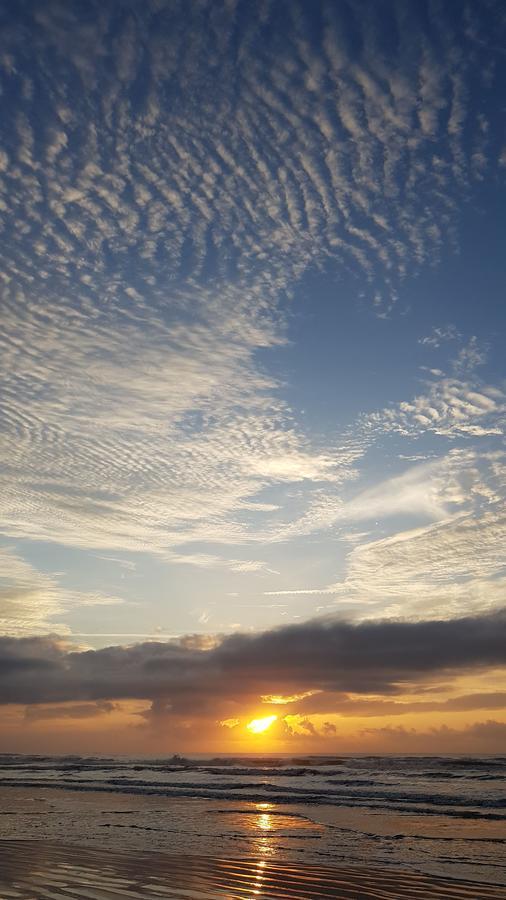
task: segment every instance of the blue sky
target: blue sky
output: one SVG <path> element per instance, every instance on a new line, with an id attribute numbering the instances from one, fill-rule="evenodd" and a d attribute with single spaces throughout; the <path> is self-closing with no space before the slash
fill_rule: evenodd
<path id="1" fill-rule="evenodd" d="M 353 619 L 452 617 L 496 609 L 504 596 L 504 224 L 504 12 L 498 2 L 270 2 L 30 2 L 3 5 L 0 78 L 4 109 L 0 145 L 2 328 L 0 338 L 2 376 L 0 497 L 2 506 L 0 620 L 3 635 L 58 633 L 90 647 L 190 633 L 210 634 L 267 628 L 334 612 Z"/>

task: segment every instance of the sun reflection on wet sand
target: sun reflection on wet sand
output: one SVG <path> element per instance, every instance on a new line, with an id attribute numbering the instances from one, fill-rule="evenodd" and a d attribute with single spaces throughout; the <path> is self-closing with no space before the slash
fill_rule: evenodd
<path id="1" fill-rule="evenodd" d="M 266 864 L 265 860 L 258 860 L 256 864 L 257 870 L 255 876 L 255 882 L 254 886 L 252 890 L 252 897 L 261 896 L 264 878 L 264 871 Z"/>
<path id="2" fill-rule="evenodd" d="M 5 841 L 0 841 L 0 897 L 4 900 L 57 900 L 71 897 L 92 900 L 143 898 L 149 900 L 164 898 L 196 900 L 207 900 L 211 897 L 227 900 L 272 900 L 281 896 L 309 900 L 320 898 L 361 898 L 365 900 L 411 900 L 416 896 L 444 900 L 506 900 L 505 888 L 462 881 L 454 881 L 395 870 L 300 865 L 263 859 L 223 859 L 203 856 L 173 857 L 155 851 L 132 853 L 83 849 L 74 846 L 55 845 L 40 841 Z M 275 817 L 267 811 L 259 810 L 262 821 Z M 263 837 L 268 841 L 273 828 L 270 822 Z"/>

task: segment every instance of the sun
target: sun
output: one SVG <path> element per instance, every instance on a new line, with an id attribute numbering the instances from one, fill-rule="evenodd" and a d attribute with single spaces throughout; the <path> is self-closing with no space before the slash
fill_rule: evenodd
<path id="1" fill-rule="evenodd" d="M 259 719 L 255 719 L 248 723 L 246 727 L 253 734 L 259 734 L 263 733 L 270 728 L 273 723 L 277 720 L 278 716 L 276 715 L 272 715 L 267 717 Z"/>

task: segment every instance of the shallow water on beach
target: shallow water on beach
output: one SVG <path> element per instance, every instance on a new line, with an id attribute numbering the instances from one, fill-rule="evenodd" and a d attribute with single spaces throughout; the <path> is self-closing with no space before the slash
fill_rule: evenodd
<path id="1" fill-rule="evenodd" d="M 143 797 L 90 792 L 80 793 L 34 789 L 6 788 L 0 791 L 0 838 L 43 839 L 58 844 L 72 843 L 81 846 L 131 852 L 154 850 L 166 853 L 233 858 L 253 858 L 271 863 L 283 863 L 360 866 L 365 863 L 382 868 L 399 867 L 407 871 L 506 885 L 505 857 L 506 837 L 503 823 L 466 821 L 457 822 L 455 818 L 433 817 L 429 821 L 412 816 L 348 808 L 222 801 L 186 798 Z"/>
<path id="2" fill-rule="evenodd" d="M 460 881 L 453 881 L 399 871 L 385 871 L 379 869 L 286 864 L 257 859 L 230 859 L 183 855 L 171 856 L 153 852 L 127 853 L 95 850 L 31 841 L 0 841 L 0 897 L 4 900 L 62 900 L 66 898 L 101 900 L 172 898 L 195 900 L 211 900 L 215 898 L 263 900 L 297 900 L 314 900 L 318 898 L 352 898 L 366 900 L 394 900 L 398 898 L 439 898 L 447 900 L 505 900 L 506 889 Z"/>

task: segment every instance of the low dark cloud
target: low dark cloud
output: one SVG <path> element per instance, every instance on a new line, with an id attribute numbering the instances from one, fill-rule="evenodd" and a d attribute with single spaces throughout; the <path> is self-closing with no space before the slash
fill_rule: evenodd
<path id="1" fill-rule="evenodd" d="M 401 715 L 408 713 L 447 712 L 482 710 L 499 710 L 506 709 L 506 691 L 501 691 L 491 692 L 475 692 L 440 701 L 436 700 L 417 700 L 407 701 L 391 698 L 381 699 L 363 699 L 340 693 L 326 692 L 305 698 L 297 703 L 297 712 L 301 714 L 324 714 L 337 713 L 341 716 L 366 717 Z"/>
<path id="2" fill-rule="evenodd" d="M 488 720 L 485 722 L 478 722 L 473 724 L 468 730 L 469 733 L 478 738 L 486 740 L 495 739 L 501 742 L 501 748 L 503 752 L 506 745 L 506 723 L 493 720 Z"/>
<path id="3" fill-rule="evenodd" d="M 372 738 L 380 744 L 384 750 L 392 751 L 421 752 L 482 753 L 503 754 L 506 738 L 506 723 L 493 720 L 488 720 L 483 722 L 477 722 L 461 729 L 451 728 L 445 725 L 425 732 L 420 732 L 414 729 L 407 729 L 401 726 L 388 726 L 380 728 L 372 728 L 362 732 L 363 735 Z"/>
<path id="4" fill-rule="evenodd" d="M 109 701 L 99 701 L 95 703 L 87 703 L 67 705 L 43 706 L 36 705 L 27 707 L 25 711 L 25 717 L 26 721 L 80 719 L 88 719 L 110 713 L 117 709 L 117 705 Z"/>
<path id="5" fill-rule="evenodd" d="M 74 651 L 54 638 L 0 638 L 0 703 L 39 704 L 112 700 L 121 698 L 161 700 L 172 713 L 197 714 L 239 702 L 258 702 L 260 695 L 275 691 L 285 695 L 302 691 L 369 693 L 394 695 L 419 682 L 506 664 L 506 610 L 490 615 L 445 621 L 348 623 L 343 621 L 319 620 L 253 635 L 240 634 L 227 637 L 207 651 L 186 643 L 143 643 L 128 647 L 115 646 L 98 650 Z"/>

